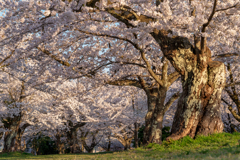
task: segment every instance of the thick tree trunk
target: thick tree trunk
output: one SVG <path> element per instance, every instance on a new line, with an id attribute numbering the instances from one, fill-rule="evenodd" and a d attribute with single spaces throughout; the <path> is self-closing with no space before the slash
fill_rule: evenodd
<path id="1" fill-rule="evenodd" d="M 69 135 L 67 135 L 70 148 L 70 153 L 77 153 L 81 152 L 80 149 L 79 145 L 78 144 L 77 134 L 77 130 L 73 128 L 71 129 L 70 130 L 67 134 Z"/>
<path id="2" fill-rule="evenodd" d="M 144 145 L 148 144 L 149 143 L 154 143 L 161 144 L 162 142 L 162 125 L 164 116 L 166 112 L 175 100 L 179 97 L 179 93 L 175 93 L 168 101 L 165 105 L 164 103 L 165 101 L 168 88 L 166 82 L 166 86 L 165 87 L 161 86 L 159 86 L 158 90 L 158 94 L 156 100 L 156 105 L 154 109 L 153 113 L 150 120 L 149 129 L 146 135 L 149 135 L 143 138 L 145 138 Z"/>
<path id="3" fill-rule="evenodd" d="M 89 147 L 84 139 L 83 141 L 82 139 L 82 143 L 84 147 L 88 153 L 93 153 L 93 150 L 96 145 L 92 143 Z"/>
<path id="4" fill-rule="evenodd" d="M 178 106 L 176 114 L 174 118 L 172 129 L 172 134 L 169 138 L 175 140 L 183 137 L 187 135 L 191 137 L 195 137 L 195 135 L 206 135 L 218 132 L 222 132 L 223 128 L 223 124 L 221 119 L 220 112 L 221 94 L 224 87 L 225 81 L 225 67 L 223 63 L 214 61 L 208 63 L 208 67 L 205 71 L 201 72 L 195 71 L 197 72 L 190 72 L 188 77 L 183 83 L 183 92 L 178 103 Z"/>
<path id="5" fill-rule="evenodd" d="M 16 136 L 14 147 L 14 151 L 21 151 L 21 140 L 23 132 L 21 132 L 21 129 L 19 129 Z"/>
<path id="6" fill-rule="evenodd" d="M 18 134 L 21 121 L 20 122 L 21 116 L 17 116 L 13 118 L 7 118 L 3 120 L 4 128 L 8 130 L 8 131 L 5 132 L 4 141 L 4 145 L 3 152 L 11 152 L 15 151 L 15 147 L 14 147 L 17 140 L 16 141 L 17 136 L 21 136 L 22 135 Z"/>
<path id="7" fill-rule="evenodd" d="M 70 149 L 70 153 L 77 153 L 81 152 L 79 145 L 78 146 L 77 131 L 78 129 L 86 124 L 87 123 L 81 123 L 81 122 L 74 124 L 70 121 L 68 121 L 70 129 L 70 131 L 67 131 L 67 136 Z"/>
<path id="8" fill-rule="evenodd" d="M 158 96 L 158 88 L 155 88 L 150 90 L 149 95 L 147 92 L 147 99 L 148 107 L 148 111 L 145 117 L 145 126 L 143 134 L 143 144 L 148 144 L 151 130 L 151 124 L 152 124 L 151 122 L 154 110 L 157 102 Z"/>
<path id="9" fill-rule="evenodd" d="M 148 143 L 156 143 L 161 144 L 162 142 L 162 126 L 163 118 L 165 113 L 164 106 L 165 108 L 164 103 L 166 97 L 167 89 L 168 88 L 163 87 L 159 87 L 158 89 L 158 93 L 156 101 L 156 105 L 152 115 L 151 120 L 150 127 L 148 135 L 149 135 L 147 141 L 148 139 Z"/>
<path id="10" fill-rule="evenodd" d="M 64 154 L 65 153 L 64 150 L 64 143 L 61 142 L 61 135 L 58 131 L 56 135 L 55 134 L 56 139 L 56 143 L 58 152 L 58 154 Z"/>
<path id="11" fill-rule="evenodd" d="M 25 130 L 28 126 L 29 126 L 31 125 L 27 123 L 25 124 L 21 127 L 18 129 L 17 134 L 15 141 L 14 147 L 14 151 L 21 151 L 22 150 L 21 146 L 21 142 L 22 136 Z"/>
<path id="12" fill-rule="evenodd" d="M 177 71 L 181 74 L 183 91 L 180 98 L 178 102 L 178 107 L 174 119 L 171 132 L 172 132 L 171 136 L 167 138 L 167 140 L 171 139 L 176 140 L 188 135 L 192 137 L 199 135 L 206 135 L 211 134 L 217 132 L 222 132 L 223 128 L 223 124 L 221 120 L 220 113 L 220 107 L 221 93 L 225 83 L 225 66 L 222 62 L 212 61 L 211 58 L 211 53 L 210 49 L 206 46 L 206 42 L 202 40 L 205 44 L 200 46 L 200 42 L 198 38 L 194 39 L 196 45 L 192 45 L 187 38 L 183 37 L 176 36 L 170 37 L 166 36 L 172 31 L 167 31 L 154 29 L 154 30 L 151 34 L 156 40 L 159 44 L 164 54 L 172 64 Z"/>
<path id="13" fill-rule="evenodd" d="M 4 140 L 4 145 L 3 152 L 13 152 L 14 150 L 14 143 L 16 139 L 17 134 L 18 132 L 19 124 L 17 124 L 13 125 L 15 124 L 11 125 L 8 129 L 10 129 L 10 131 L 6 131 L 5 133 Z"/>

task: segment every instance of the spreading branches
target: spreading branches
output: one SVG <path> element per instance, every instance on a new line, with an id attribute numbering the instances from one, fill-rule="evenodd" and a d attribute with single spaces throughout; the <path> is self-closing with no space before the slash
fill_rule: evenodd
<path id="1" fill-rule="evenodd" d="M 149 73 L 156 81 L 159 85 L 163 86 L 163 82 L 162 81 L 153 71 L 149 62 L 146 57 L 146 53 L 144 51 L 138 44 L 133 42 L 134 41 L 129 40 L 129 39 L 117 36 L 110 35 L 98 33 L 94 33 L 86 31 L 81 30 L 79 29 L 75 29 L 78 31 L 86 34 L 90 34 L 95 36 L 99 36 L 113 38 L 125 41 L 131 44 L 140 52 L 141 56 L 147 67 L 146 67 Z"/>

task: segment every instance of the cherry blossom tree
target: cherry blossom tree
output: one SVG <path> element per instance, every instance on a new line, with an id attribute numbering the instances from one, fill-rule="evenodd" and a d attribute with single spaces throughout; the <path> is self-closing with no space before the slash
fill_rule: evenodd
<path id="1" fill-rule="evenodd" d="M 233 117 L 234 120 L 235 118 L 235 121 L 239 122 L 239 112 L 240 106 L 239 95 L 239 57 L 235 57 L 233 61 L 232 59 L 232 63 L 228 62 L 227 64 L 227 68 L 228 74 L 227 83 L 224 90 L 225 91 L 225 95 L 222 98 L 222 100 L 228 108 Z M 235 130 L 236 132 L 235 126 L 236 122 L 235 124 L 231 122 L 229 114 L 228 115 L 227 119 L 228 119 L 231 130 Z M 236 107 L 237 111 L 235 109 Z"/>
<path id="2" fill-rule="evenodd" d="M 142 75 L 129 79 L 141 82 L 147 81 L 140 76 L 150 76 L 154 81 L 155 87 L 162 87 L 166 90 L 170 85 L 164 67 L 168 60 L 181 77 L 182 85 L 182 90 L 172 128 L 172 134 L 168 139 L 176 140 L 187 135 L 193 137 L 197 135 L 206 135 L 222 131 L 223 127 L 220 112 L 221 95 L 226 80 L 224 63 L 213 60 L 212 56 L 229 55 L 239 54 L 239 5 L 238 0 L 225 1 L 221 0 L 193 0 L 187 1 L 171 0 L 165 1 L 153 0 L 149 1 L 131 0 L 73 0 L 65 1 L 55 0 L 12 2 L 7 0 L 1 3 L 1 9 L 7 13 L 1 20 L 1 38 L 0 43 L 1 49 L 6 51 L 2 54 L 2 65 L 5 66 L 12 62 L 25 57 L 29 57 L 41 60 L 43 64 L 47 66 L 51 75 L 58 76 L 71 79 L 85 77 L 99 79 L 109 82 L 110 76 L 104 68 L 110 66 L 109 73 L 118 72 L 120 66 L 125 63 L 137 66 L 143 66 L 145 73 L 138 70 Z M 153 131 L 148 140 L 159 143 L 160 128 L 152 127 Z M 165 90 L 163 94 L 159 94 L 162 108 L 154 110 L 159 114 L 150 119 L 161 119 L 162 115 L 159 110 L 164 110 Z M 157 75 L 153 66 L 158 69 L 163 64 L 162 75 Z M 154 126 L 161 126 L 161 121 L 152 120 Z M 119 49 L 125 45 L 128 49 Z M 122 57 L 128 61 L 121 61 Z M 126 69 L 123 73 L 130 71 Z M 119 66 L 113 64 L 120 64 Z"/>

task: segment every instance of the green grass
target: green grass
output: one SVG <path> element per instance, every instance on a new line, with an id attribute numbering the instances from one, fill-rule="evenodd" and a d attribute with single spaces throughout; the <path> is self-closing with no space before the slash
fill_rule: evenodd
<path id="1" fill-rule="evenodd" d="M 168 159 L 183 160 L 187 159 L 192 160 L 198 159 L 211 160 L 216 160 L 214 159 L 221 160 L 240 160 L 240 144 L 239 146 L 240 138 L 240 133 L 235 133 L 231 134 L 227 133 L 219 133 L 221 134 L 216 134 L 209 136 L 200 136 L 195 139 L 191 139 L 190 137 L 186 137 L 180 140 L 176 141 L 172 141 L 168 142 L 164 141 L 162 145 L 153 144 L 149 144 L 148 146 L 140 148 L 122 152 L 105 152 L 93 154 L 75 154 L 53 155 L 44 155 L 34 156 L 30 154 L 22 153 L 18 152 L 10 153 L 6 153 L 0 154 L 0 160 L 3 159 L 49 159 L 58 160 L 91 159 L 112 160 L 116 159 L 123 160 L 131 160 L 135 159 L 139 160 L 143 159 L 154 160 L 154 159 L 163 160 Z"/>

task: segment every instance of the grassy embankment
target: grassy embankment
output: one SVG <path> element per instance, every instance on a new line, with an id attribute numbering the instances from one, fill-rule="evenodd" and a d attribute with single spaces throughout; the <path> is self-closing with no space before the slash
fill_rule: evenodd
<path id="1" fill-rule="evenodd" d="M 177 160 L 186 159 L 192 159 L 190 160 L 201 159 L 207 160 L 214 159 L 218 159 L 235 160 L 240 159 L 240 133 L 235 133 L 231 134 L 227 133 L 222 133 L 218 134 L 215 134 L 207 137 L 203 136 L 198 137 L 194 140 L 189 137 L 186 137 L 178 141 L 166 142 L 165 140 L 162 145 L 150 144 L 144 148 L 143 147 L 136 149 L 131 150 L 122 152 L 108 152 L 92 154 L 76 154 L 54 155 L 44 155 L 34 156 L 30 154 L 16 152 L 14 153 L 4 153 L 0 154 L 0 160 L 3 159 L 52 159 L 56 160 L 79 159 L 100 159 L 105 160 L 109 159 L 114 160 L 114 159 L 127 160 L 131 160 L 135 159 L 139 160 L 144 159 L 149 159 L 147 160 L 156 159 L 162 160 L 169 159 L 173 159 Z"/>

